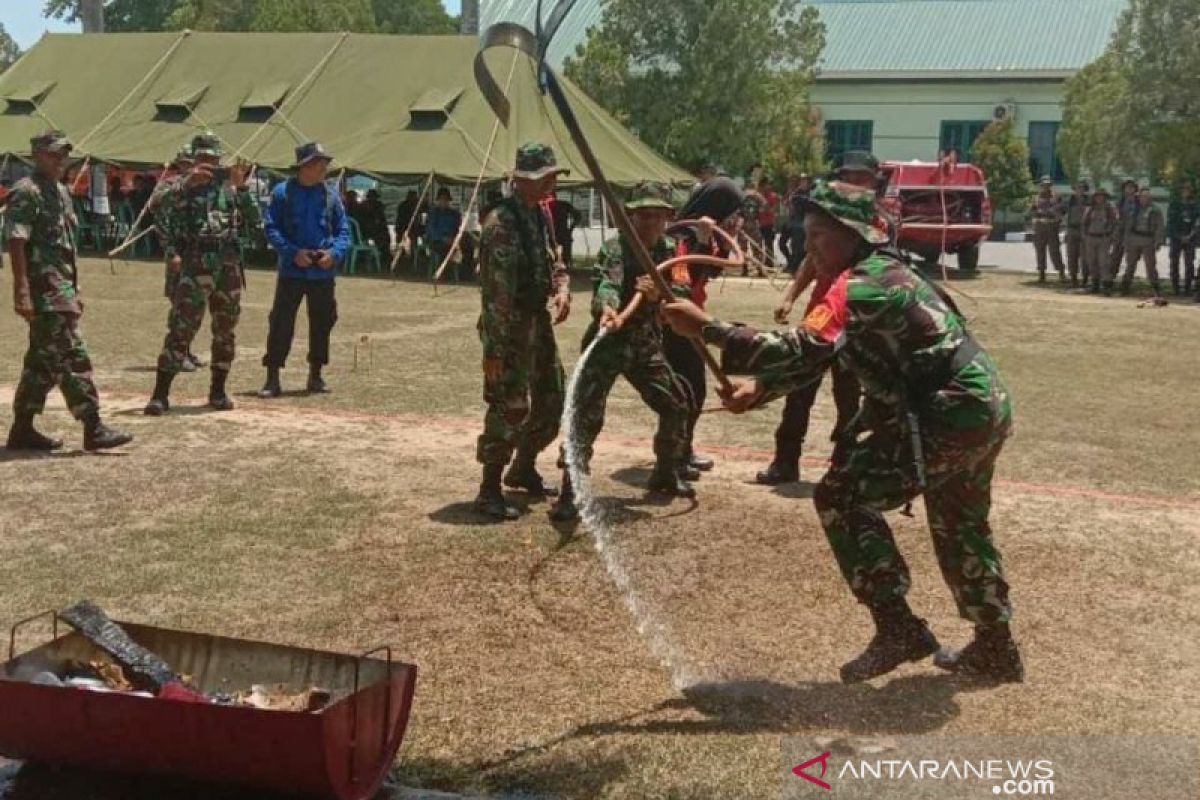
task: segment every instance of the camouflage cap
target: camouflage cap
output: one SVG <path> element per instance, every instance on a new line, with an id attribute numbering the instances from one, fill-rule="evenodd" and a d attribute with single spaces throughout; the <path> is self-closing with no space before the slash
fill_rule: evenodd
<path id="1" fill-rule="evenodd" d="M 538 180 L 550 174 L 570 174 L 568 169 L 558 167 L 554 151 L 551 147 L 539 142 L 528 142 L 517 149 L 513 178 L 532 180 Z"/>
<path id="2" fill-rule="evenodd" d="M 223 154 L 219 139 L 210 132 L 195 135 L 191 142 L 190 152 L 193 158 L 204 156 L 219 157 Z"/>
<path id="3" fill-rule="evenodd" d="M 672 201 L 673 190 L 669 184 L 650 181 L 645 181 L 636 185 L 630 194 L 629 198 L 624 204 L 626 209 L 632 211 L 640 209 L 653 208 L 664 209 L 674 211 L 675 207 Z"/>
<path id="4" fill-rule="evenodd" d="M 837 181 L 828 182 L 818 181 L 810 196 L 799 199 L 806 208 L 820 212 L 842 224 L 862 237 L 867 243 L 876 245 L 885 244 L 889 241 L 888 233 L 881 224 L 876 207 L 876 195 L 874 191 L 851 184 Z"/>
<path id="5" fill-rule="evenodd" d="M 59 130 L 51 130 L 31 138 L 31 153 L 69 153 L 73 148 L 65 133 Z"/>

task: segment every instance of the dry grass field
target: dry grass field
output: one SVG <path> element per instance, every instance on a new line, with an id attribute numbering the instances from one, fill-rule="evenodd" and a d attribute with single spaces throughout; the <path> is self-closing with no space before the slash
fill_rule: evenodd
<path id="1" fill-rule="evenodd" d="M 159 264 L 85 262 L 86 332 L 109 420 L 138 436 L 125 453 L 80 455 L 78 430 L 56 398 L 43 427 L 68 437 L 67 453 L 29 459 L 0 450 L 0 622 L 90 597 L 124 619 L 317 648 L 356 651 L 386 641 L 421 669 L 411 727 L 395 771 L 398 783 L 482 794 L 661 800 L 771 798 L 779 793 L 781 737 L 898 734 L 1195 734 L 1200 725 L 1200 479 L 1200 308 L 1181 304 L 1158 310 L 1035 287 L 1027 276 L 992 274 L 956 285 L 973 297 L 962 302 L 983 344 L 995 354 L 1016 398 L 1017 431 L 1000 462 L 993 523 L 1010 572 L 1028 683 L 985 690 L 957 683 L 923 662 L 867 685 L 843 687 L 836 668 L 867 641 L 871 623 L 843 585 L 810 503 L 811 483 L 773 490 L 750 483 L 768 458 L 777 408 L 740 419 L 717 413 L 702 420 L 698 442 L 719 464 L 699 485 L 699 502 L 651 503 L 639 488 L 648 471 L 653 420 L 626 385 L 617 388 L 594 465 L 599 492 L 617 511 L 621 558 L 690 663 L 711 679 L 746 683 L 738 703 L 681 694 L 637 632 L 583 530 L 572 536 L 549 525 L 541 503 L 515 524 L 483 525 L 469 510 L 479 477 L 473 456 L 481 412 L 476 290 L 469 284 L 434 295 L 427 284 L 366 278 L 342 279 L 328 395 L 264 402 L 250 396 L 259 386 L 273 276 L 251 272 L 232 383 L 240 407 L 223 415 L 202 410 L 206 373 L 180 377 L 176 411 L 162 420 L 142 417 L 166 320 Z M 969 635 L 940 579 L 918 502 L 916 518 L 891 517 L 914 574 L 913 605 L 948 643 Z M 712 296 L 711 307 L 726 318 L 767 326 L 778 293 L 764 282 L 732 279 Z M 7 426 L 25 335 L 23 323 L 7 311 L 0 318 L 0 424 Z M 821 393 L 804 478 L 817 480 L 832 416 L 831 398 Z M 575 360 L 588 304 L 582 282 L 573 317 L 559 332 L 564 360 Z M 302 387 L 305 327 L 301 324 L 285 388 Z M 19 797 L 57 796 L 49 777 Z M 0 298 L 9 298 L 11 275 L 0 274 Z M 207 355 L 207 332 L 195 350 Z"/>

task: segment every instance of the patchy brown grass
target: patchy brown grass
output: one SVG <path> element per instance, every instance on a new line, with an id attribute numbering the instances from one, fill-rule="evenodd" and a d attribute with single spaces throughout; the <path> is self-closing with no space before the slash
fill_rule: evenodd
<path id="1" fill-rule="evenodd" d="M 702 481 L 700 503 L 647 504 L 638 486 L 648 467 L 652 419 L 625 386 L 615 394 L 595 464 L 601 493 L 621 509 L 618 541 L 640 591 L 659 609 L 681 649 L 713 676 L 742 684 L 738 699 L 680 695 L 639 638 L 585 536 L 565 540 L 546 521 L 541 504 L 511 526 L 480 525 L 467 508 L 478 477 L 472 454 L 480 414 L 475 292 L 467 286 L 434 299 L 427 285 L 344 279 L 329 398 L 297 397 L 269 404 L 248 398 L 231 414 L 191 413 L 205 389 L 202 375 L 180 379 L 180 413 L 159 421 L 140 417 L 165 316 L 157 265 L 86 265 L 87 333 L 111 418 L 139 436 L 125 455 L 17 459 L 0 450 L 0 563 L 0 619 L 14 619 L 88 595 L 124 618 L 348 652 L 389 641 L 422 670 L 412 724 L 397 770 L 401 781 L 455 790 L 544 793 L 567 798 L 736 798 L 773 796 L 779 787 L 780 737 L 856 734 L 1193 733 L 1200 722 L 1198 539 L 1200 532 L 1199 417 L 1192 409 L 1200 308 L 1152 309 L 1031 288 L 1014 276 L 993 275 L 964 286 L 979 302 L 964 304 L 986 346 L 996 354 L 1017 398 L 1018 431 L 1002 460 L 994 521 L 1011 576 L 1030 677 L 1025 685 L 977 692 L 915 664 L 869 686 L 839 686 L 835 671 L 869 636 L 869 624 L 843 586 L 802 485 L 775 491 L 747 484 L 765 458 L 776 415 L 705 417 L 700 440 L 718 456 L 718 470 Z M 941 583 L 918 506 L 916 519 L 892 518 L 914 573 L 913 604 L 948 642 L 968 635 Z M 255 273 L 244 322 L 234 391 L 258 388 L 270 276 Z M 765 324 L 776 296 L 765 284 L 730 281 L 712 305 L 727 317 Z M 0 382 L 6 402 L 16 381 L 23 332 L 12 315 L 0 318 Z M 807 478 L 818 478 L 832 406 L 824 395 L 817 409 Z M 586 305 L 582 296 L 560 340 L 565 358 L 574 360 Z M 374 365 L 350 372 L 354 342 L 366 334 Z M 45 426 L 77 436 L 58 405 Z"/>

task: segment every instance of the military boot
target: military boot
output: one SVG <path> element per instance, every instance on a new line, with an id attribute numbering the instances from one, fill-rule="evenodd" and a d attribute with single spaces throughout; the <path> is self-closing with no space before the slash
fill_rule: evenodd
<path id="1" fill-rule="evenodd" d="M 211 371 L 211 380 L 208 401 L 208 407 L 218 411 L 228 411 L 234 409 L 234 404 L 226 391 L 226 382 L 229 371 L 214 367 Z"/>
<path id="2" fill-rule="evenodd" d="M 756 482 L 763 485 L 772 486 L 799 481 L 800 477 L 798 458 L 794 461 L 790 459 L 781 460 L 777 458 L 770 464 L 766 470 L 760 471 L 756 474 Z"/>
<path id="3" fill-rule="evenodd" d="M 651 492 L 675 497 L 694 498 L 696 494 L 695 489 L 688 483 L 680 472 L 676 464 L 669 460 L 660 459 L 656 465 L 647 483 L 647 490 Z"/>
<path id="4" fill-rule="evenodd" d="M 280 379 L 280 369 L 277 367 L 268 367 L 266 381 L 262 389 L 259 391 L 258 396 L 263 399 L 270 399 L 279 398 L 282 394 L 282 389 Z"/>
<path id="5" fill-rule="evenodd" d="M 933 659 L 936 666 L 962 676 L 1000 683 L 1024 682 L 1024 671 L 1022 659 L 1007 623 L 988 626 L 976 626 L 975 638 L 959 651 L 943 647 Z"/>
<path id="6" fill-rule="evenodd" d="M 688 464 L 694 469 L 700 472 L 707 472 L 714 469 L 715 463 L 713 459 L 703 456 L 697 454 L 694 450 L 690 450 L 689 455 Z"/>
<path id="7" fill-rule="evenodd" d="M 937 640 L 924 621 L 915 616 L 905 600 L 901 598 L 884 605 L 869 606 L 876 628 L 876 634 L 862 654 L 842 666 L 840 672 L 842 682 L 848 684 L 863 682 L 890 672 L 905 662 L 921 660 L 937 652 L 939 647 Z"/>
<path id="8" fill-rule="evenodd" d="M 552 522 L 561 523 L 573 522 L 579 518 L 579 512 L 575 500 L 575 495 L 569 473 L 564 469 L 562 481 L 562 488 L 558 498 L 549 512 L 549 517 Z"/>
<path id="9" fill-rule="evenodd" d="M 309 393 L 322 394 L 330 391 L 322 376 L 322 366 L 318 364 L 311 364 L 306 388 Z"/>
<path id="10" fill-rule="evenodd" d="M 520 515 L 518 510 L 507 503 L 501 487 L 501 478 L 504 466 L 500 464 L 485 464 L 483 468 L 482 480 L 479 493 L 473 504 L 473 508 L 479 513 L 496 520 L 509 521 L 517 519 Z"/>
<path id="11" fill-rule="evenodd" d="M 700 480 L 701 476 L 701 471 L 694 466 L 687 460 L 678 463 L 677 470 L 679 475 L 683 480 L 691 482 Z"/>
<path id="12" fill-rule="evenodd" d="M 60 449 L 64 444 L 62 439 L 47 437 L 36 430 L 33 423 L 33 414 L 20 414 L 15 418 L 7 439 L 6 447 L 8 450 L 49 451 Z"/>
<path id="13" fill-rule="evenodd" d="M 91 452 L 116 448 L 129 443 L 133 440 L 134 436 L 106 426 L 101 420 L 98 413 L 93 413 L 84 419 L 84 450 Z"/>
<path id="14" fill-rule="evenodd" d="M 144 414 L 150 416 L 161 416 L 170 411 L 169 394 L 174 375 L 159 369 L 156 375 L 156 383 L 152 397 L 144 410 Z"/>
<path id="15" fill-rule="evenodd" d="M 513 462 L 504 476 L 503 481 L 504 486 L 515 489 L 522 489 L 534 496 L 543 497 L 552 497 L 558 494 L 557 488 L 552 485 L 546 484 L 536 468 L 536 457 L 522 452 L 518 451 Z"/>

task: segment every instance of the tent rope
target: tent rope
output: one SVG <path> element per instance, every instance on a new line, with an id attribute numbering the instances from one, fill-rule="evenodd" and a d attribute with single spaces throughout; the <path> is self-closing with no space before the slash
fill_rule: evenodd
<path id="1" fill-rule="evenodd" d="M 164 54 L 126 95 L 80 140 L 76 143 L 76 147 L 82 150 L 84 146 L 99 129 L 110 121 L 116 114 L 155 74 L 169 59 L 183 42 L 190 35 L 190 31 L 185 30 L 176 39 Z"/>
<path id="2" fill-rule="evenodd" d="M 335 43 L 313 68 L 297 87 L 296 91 L 286 99 L 276 110 L 276 114 L 282 114 L 283 108 L 288 107 L 295 101 L 302 96 L 310 84 L 328 63 L 350 35 L 348 32 L 343 32 Z M 233 155 L 234 158 L 240 156 L 258 137 L 271 123 L 275 115 L 260 125 Z"/>
<path id="3" fill-rule="evenodd" d="M 413 213 L 403 233 L 398 238 L 395 254 L 389 267 L 389 271 L 393 274 L 396 274 L 396 268 L 402 252 L 404 242 L 408 241 L 409 236 L 419 215 L 420 208 L 432 186 L 435 176 L 435 172 L 431 171 L 419 196 Z"/>
<path id="4" fill-rule="evenodd" d="M 495 147 L 501 123 L 498 116 L 494 122 L 486 151 L 467 206 L 464 210 L 460 224 L 454 239 L 433 279 L 434 287 L 436 294 L 437 285 L 447 267 L 460 247 L 469 216 L 474 208 L 478 199 L 480 188 L 487 170 L 487 164 Z M 521 51 L 514 49 L 514 53 L 503 91 L 507 97 Z"/>
<path id="5" fill-rule="evenodd" d="M 154 225 L 139 234 L 137 232 L 141 223 L 151 208 L 151 203 L 147 201 L 131 226 L 129 232 L 122 243 L 108 253 L 110 259 L 122 252 L 148 232 L 154 229 Z M 169 165 L 164 164 L 162 169 L 151 192 L 152 198 L 165 180 L 168 173 Z"/>

